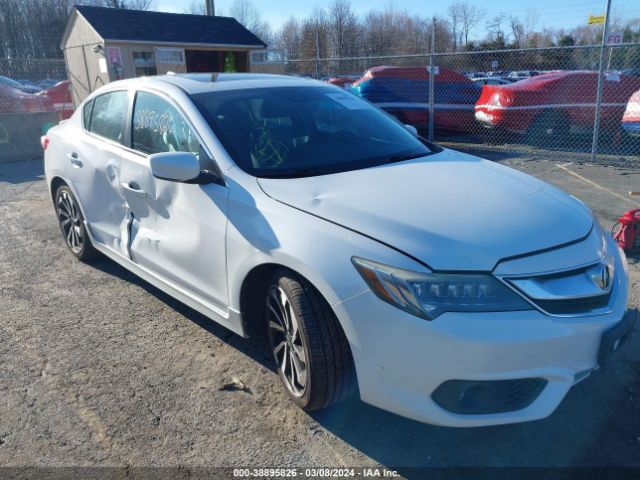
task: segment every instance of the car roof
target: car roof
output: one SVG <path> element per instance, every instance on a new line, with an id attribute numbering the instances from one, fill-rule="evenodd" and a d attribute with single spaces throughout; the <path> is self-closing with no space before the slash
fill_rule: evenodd
<path id="1" fill-rule="evenodd" d="M 152 86 L 160 89 L 167 84 L 175 85 L 189 94 L 206 93 L 216 91 L 285 86 L 315 86 L 322 85 L 330 87 L 328 84 L 314 80 L 298 77 L 282 75 L 249 73 L 190 73 L 188 74 L 172 74 L 123 80 L 111 83 L 112 86 L 117 83 L 122 86 L 126 85 L 132 87 Z"/>

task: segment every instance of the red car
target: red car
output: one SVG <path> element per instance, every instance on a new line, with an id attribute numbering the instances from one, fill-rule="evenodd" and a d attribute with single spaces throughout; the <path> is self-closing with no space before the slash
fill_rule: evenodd
<path id="1" fill-rule="evenodd" d="M 343 76 L 339 77 L 332 77 L 327 80 L 327 83 L 340 87 L 346 90 L 350 91 L 353 83 L 358 80 L 359 76 Z"/>
<path id="2" fill-rule="evenodd" d="M 475 118 L 486 127 L 499 127 L 520 133 L 529 132 L 534 135 L 544 136 L 549 135 L 560 136 L 570 133 L 579 133 L 590 132 L 593 127 L 594 113 L 597 91 L 598 73 L 591 71 L 559 71 L 540 75 L 508 85 L 485 85 L 475 107 Z M 640 78 L 609 72 L 604 77 L 601 113 L 601 125 L 604 132 L 617 132 L 628 100 L 632 93 L 640 88 Z"/>
<path id="3" fill-rule="evenodd" d="M 26 113 L 47 112 L 52 111 L 53 107 L 49 98 L 23 92 L 17 89 L 0 84 L 0 113 Z"/>
<path id="4" fill-rule="evenodd" d="M 48 89 L 38 93 L 39 96 L 44 96 L 49 98 L 55 111 L 60 112 L 62 119 L 66 119 L 70 117 L 74 111 L 74 107 L 72 98 L 70 81 L 66 80 L 60 82 Z"/>

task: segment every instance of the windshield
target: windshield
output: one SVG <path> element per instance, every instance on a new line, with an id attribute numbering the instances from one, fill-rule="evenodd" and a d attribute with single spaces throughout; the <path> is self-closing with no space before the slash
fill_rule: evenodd
<path id="1" fill-rule="evenodd" d="M 193 100 L 205 117 L 216 135 L 241 169 L 255 176 L 264 177 L 299 177 L 341 172 L 424 156 L 439 150 L 439 148 L 414 136 L 403 126 L 388 115 L 365 101 L 335 87 L 311 86 L 289 86 L 268 88 L 233 90 L 193 95 Z"/>

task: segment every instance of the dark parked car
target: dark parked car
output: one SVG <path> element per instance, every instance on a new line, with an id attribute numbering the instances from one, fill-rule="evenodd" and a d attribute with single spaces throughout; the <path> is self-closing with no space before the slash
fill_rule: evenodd
<path id="1" fill-rule="evenodd" d="M 391 67 L 384 66 L 368 69 L 363 76 L 353 84 L 352 92 L 368 100 L 396 117 L 404 123 L 412 125 L 419 129 L 428 127 L 429 111 L 429 73 L 427 67 Z M 481 86 L 475 83 L 464 75 L 449 68 L 438 68 L 435 76 L 434 89 L 434 128 L 467 132 L 474 125 L 473 116 L 474 105 L 481 92 Z"/>

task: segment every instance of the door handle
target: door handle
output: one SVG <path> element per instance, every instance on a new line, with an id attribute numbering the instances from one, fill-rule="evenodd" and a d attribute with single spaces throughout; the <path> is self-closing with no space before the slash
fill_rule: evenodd
<path id="1" fill-rule="evenodd" d="M 71 163 L 76 167 L 80 168 L 83 166 L 82 161 L 78 159 L 78 154 L 74 152 L 67 154 L 67 156 Z"/>
<path id="2" fill-rule="evenodd" d="M 141 198 L 146 198 L 147 194 L 136 182 L 125 182 L 121 184 L 123 189 Z"/>

